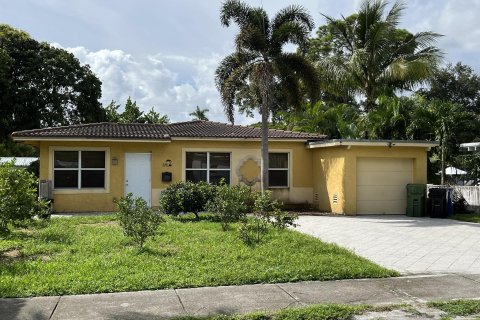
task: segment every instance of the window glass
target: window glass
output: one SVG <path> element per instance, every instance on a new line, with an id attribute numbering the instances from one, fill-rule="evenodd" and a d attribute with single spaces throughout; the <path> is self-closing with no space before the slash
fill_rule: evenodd
<path id="1" fill-rule="evenodd" d="M 78 170 L 54 170 L 54 188 L 78 188 Z"/>
<path id="2" fill-rule="evenodd" d="M 223 178 L 225 183 L 225 184 L 229 185 L 230 183 L 230 170 L 210 170 L 210 181 L 208 181 L 212 184 L 218 184 L 220 183 Z"/>
<path id="3" fill-rule="evenodd" d="M 229 169 L 230 167 L 230 154 L 228 153 L 210 153 L 210 168 L 213 169 Z"/>
<path id="4" fill-rule="evenodd" d="M 283 168 L 287 169 L 288 167 L 288 153 L 270 153 L 269 156 L 269 168 Z"/>
<path id="5" fill-rule="evenodd" d="M 104 188 L 105 186 L 105 171 L 103 170 L 82 170 L 81 173 L 81 188 Z"/>
<path id="6" fill-rule="evenodd" d="M 103 151 L 82 151 L 81 153 L 81 157 L 82 159 L 81 164 L 82 168 L 105 168 L 105 152 Z"/>
<path id="7" fill-rule="evenodd" d="M 187 170 L 186 173 L 186 180 L 189 181 L 194 182 L 207 181 L 207 171 L 205 170 Z"/>
<path id="8" fill-rule="evenodd" d="M 269 187 L 288 187 L 288 170 L 270 170 L 269 173 L 268 184 L 269 182 Z"/>
<path id="9" fill-rule="evenodd" d="M 205 151 L 204 153 L 200 152 L 187 152 L 186 155 L 186 168 L 190 168 L 197 169 L 207 168 L 207 154 Z"/>
<path id="10" fill-rule="evenodd" d="M 78 168 L 78 151 L 55 151 L 54 154 L 54 168 Z"/>

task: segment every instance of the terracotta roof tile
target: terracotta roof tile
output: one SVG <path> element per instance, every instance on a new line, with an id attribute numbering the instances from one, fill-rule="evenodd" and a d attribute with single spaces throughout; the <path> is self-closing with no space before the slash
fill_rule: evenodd
<path id="1" fill-rule="evenodd" d="M 259 139 L 261 136 L 261 129 L 250 126 L 231 125 L 217 122 L 196 120 L 194 121 L 182 122 L 163 125 L 157 124 L 143 124 L 97 123 L 59 127 L 20 131 L 12 133 L 12 138 L 27 138 L 31 140 L 35 140 L 35 138 L 60 138 L 111 139 L 152 140 L 168 140 L 180 137 L 186 138 L 253 139 Z M 269 132 L 269 139 L 291 139 L 322 140 L 327 137 L 323 135 L 270 129 Z"/>

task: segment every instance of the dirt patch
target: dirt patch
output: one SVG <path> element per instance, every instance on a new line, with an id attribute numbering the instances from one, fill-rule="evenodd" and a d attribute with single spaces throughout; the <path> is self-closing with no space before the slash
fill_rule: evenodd
<path id="1" fill-rule="evenodd" d="M 2 258 L 9 259 L 18 259 L 22 257 L 22 255 L 20 251 L 16 249 L 11 249 L 13 250 L 6 251 L 2 253 Z"/>
<path id="2" fill-rule="evenodd" d="M 82 223 L 78 225 L 83 226 L 89 226 L 98 227 L 96 226 L 102 227 L 115 226 L 119 226 L 119 225 L 118 221 L 104 221 L 106 222 L 90 223 Z"/>

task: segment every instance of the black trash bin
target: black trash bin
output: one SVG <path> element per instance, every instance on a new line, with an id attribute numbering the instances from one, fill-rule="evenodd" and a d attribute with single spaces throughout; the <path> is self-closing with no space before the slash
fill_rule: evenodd
<path id="1" fill-rule="evenodd" d="M 447 218 L 447 202 L 446 198 L 447 190 L 438 188 L 430 188 L 428 194 L 428 210 L 430 217 L 435 218 Z"/>

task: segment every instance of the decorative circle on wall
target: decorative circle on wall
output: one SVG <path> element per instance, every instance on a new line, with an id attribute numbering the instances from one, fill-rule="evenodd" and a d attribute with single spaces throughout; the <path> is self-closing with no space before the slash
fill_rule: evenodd
<path id="1" fill-rule="evenodd" d="M 255 185 L 256 183 L 260 181 L 260 175 L 261 169 L 260 160 L 255 159 L 253 156 L 251 156 L 244 159 L 240 164 L 237 169 L 237 173 L 240 182 L 242 182 L 246 185 L 251 187 Z"/>

